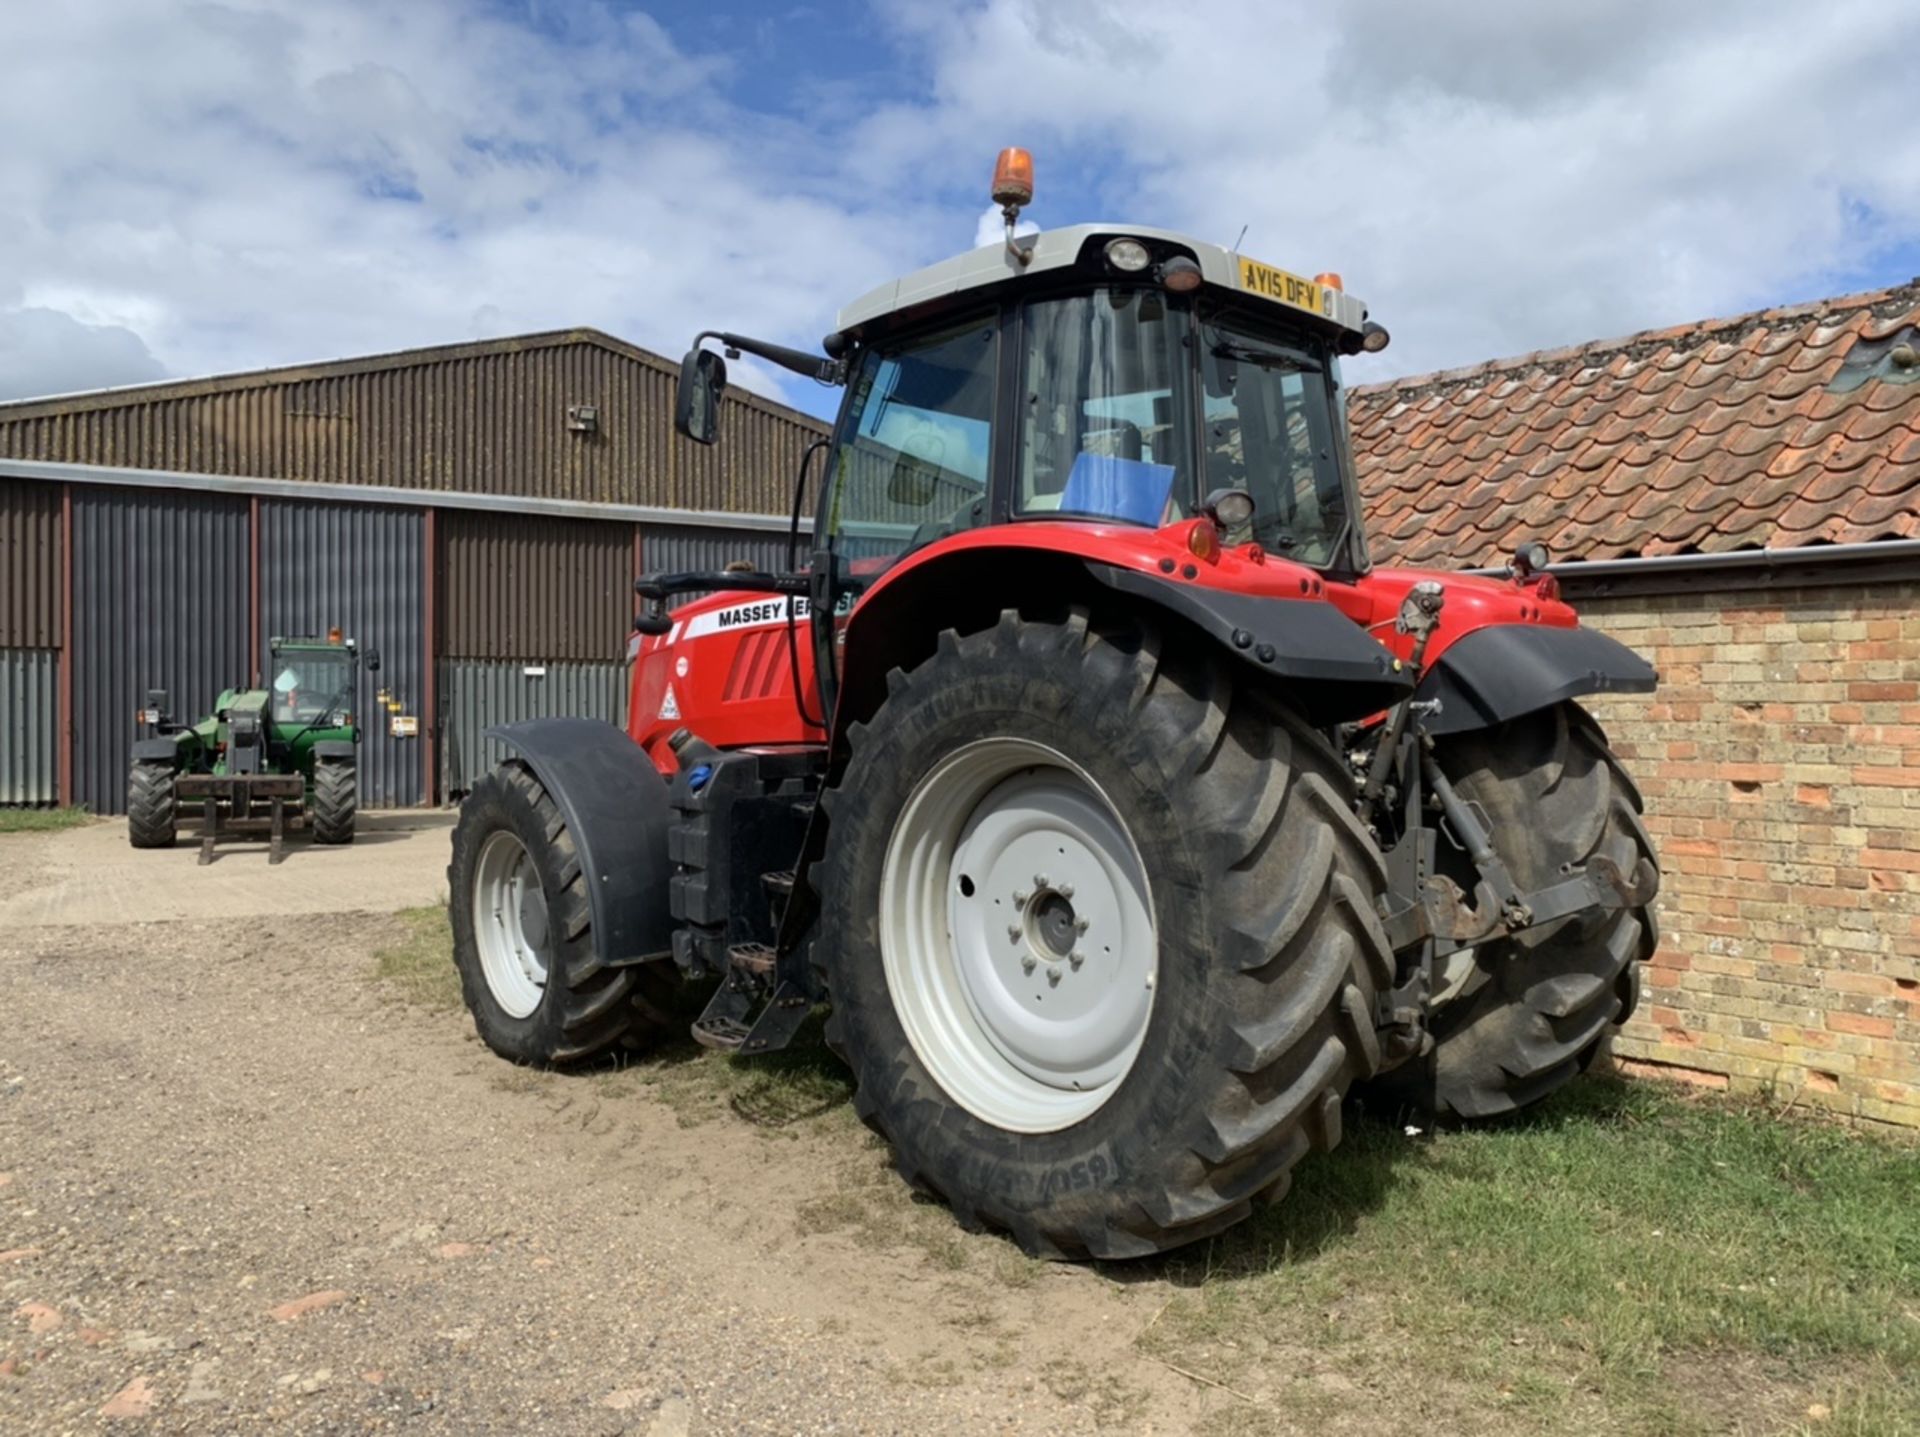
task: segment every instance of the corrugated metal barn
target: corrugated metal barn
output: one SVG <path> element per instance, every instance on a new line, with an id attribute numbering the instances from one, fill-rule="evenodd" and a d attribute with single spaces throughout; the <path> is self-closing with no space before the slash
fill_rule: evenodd
<path id="1" fill-rule="evenodd" d="M 783 553 L 792 480 L 806 445 L 826 432 L 816 419 L 734 390 L 721 443 L 710 450 L 677 439 L 670 427 L 677 364 L 592 330 L 575 330 L 282 369 L 0 405 L 0 804 L 79 803 L 100 812 L 121 812 L 136 711 L 149 689 L 166 688 L 176 714 L 203 714 L 221 688 L 254 682 L 270 638 L 341 629 L 384 659 L 361 698 L 363 803 L 384 807 L 440 802 L 460 793 L 499 756 L 481 735 L 492 723 L 554 713 L 624 721 L 632 580 L 648 568 L 717 567 L 734 557 L 770 562 Z"/>

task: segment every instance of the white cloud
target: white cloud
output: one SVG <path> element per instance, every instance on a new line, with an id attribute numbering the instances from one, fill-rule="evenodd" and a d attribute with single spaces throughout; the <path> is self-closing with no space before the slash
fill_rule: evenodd
<path id="1" fill-rule="evenodd" d="M 732 327 L 795 343 L 818 338 L 840 302 L 965 241 L 992 154 L 1007 142 L 1035 148 L 1041 222 L 1131 217 L 1231 242 L 1297 270 L 1339 269 L 1396 334 L 1374 374 L 1456 363 L 1800 296 L 1920 233 L 1920 150 L 1904 57 L 1920 52 L 1920 10 L 1862 0 L 1828 0 L 1813 23 L 1799 3 L 1560 7 L 1515 0 L 1452 8 L 1406 0 L 1314 9 L 1242 0 L 1178 7 L 1142 0 L 1067 7 L 1034 0 L 898 0 L 874 11 L 918 102 L 881 104 L 822 75 L 823 104 L 803 123 L 730 103 L 732 60 L 685 52 L 648 16 L 589 3 L 534 6 L 540 32 L 464 0 L 212 0 L 190 6 L 76 0 L 0 9 L 0 51 L 37 57 L 0 86 L 0 273 L 20 289 L 1 319 L 14 356 L 0 395 L 121 380 L 146 366 L 200 373 L 589 322 L 672 354 L 700 327 Z M 998 212 L 988 211 L 972 238 L 998 242 Z"/>
<path id="2" fill-rule="evenodd" d="M 1105 210 L 1231 242 L 1245 223 L 1248 251 L 1307 272 L 1337 268 L 1395 333 L 1395 347 L 1374 368 L 1401 372 L 1677 322 L 1815 292 L 1828 276 L 1860 266 L 1891 239 L 1920 240 L 1920 131 L 1912 127 L 1910 68 L 1896 57 L 1920 54 L 1920 10 L 1862 0 L 1831 0 L 1813 21 L 1801 3 L 1569 7 L 1514 0 L 1472 6 L 1390 3 L 1309 8 L 1224 0 L 1201 9 L 1125 0 L 1085 8 L 1006 0 L 966 9 L 923 0 L 895 12 L 899 33 L 932 70 L 931 101 L 875 115 L 865 131 L 893 173 L 909 173 L 935 156 L 1021 142 L 1037 150 L 1037 212 L 1047 204 L 1049 155 L 1097 158 Z"/>
<path id="3" fill-rule="evenodd" d="M 136 333 L 121 326 L 86 324 L 59 310 L 30 306 L 0 308 L 0 397 L 59 393 L 150 381 L 164 377 L 165 371 Z"/>

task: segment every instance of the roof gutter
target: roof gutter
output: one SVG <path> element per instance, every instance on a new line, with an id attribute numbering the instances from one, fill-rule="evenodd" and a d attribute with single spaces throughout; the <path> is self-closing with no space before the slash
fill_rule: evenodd
<path id="1" fill-rule="evenodd" d="M 388 505 L 415 508 L 450 509 L 673 526 L 689 526 L 785 533 L 792 527 L 788 516 L 578 501 L 529 496 L 248 477 L 0 458 L 0 478 L 147 488 L 178 489 L 282 499 Z M 802 516 L 802 531 L 811 532 L 811 516 Z"/>
<path id="2" fill-rule="evenodd" d="M 1828 582 L 1853 583 L 1886 576 L 1891 568 L 1912 568 L 1920 574 L 1920 540 L 1887 540 L 1860 543 L 1816 545 L 1787 549 L 1757 549 L 1606 560 L 1564 561 L 1550 565 L 1549 572 L 1565 586 L 1590 595 L 1612 592 L 1666 592 L 1715 587 L 1740 588 Z M 1505 577 L 1506 567 L 1467 570 L 1474 575 Z M 1848 569 L 1844 575 L 1827 571 Z"/>

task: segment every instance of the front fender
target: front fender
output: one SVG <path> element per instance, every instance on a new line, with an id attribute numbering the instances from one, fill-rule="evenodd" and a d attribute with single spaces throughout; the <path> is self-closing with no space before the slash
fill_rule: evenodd
<path id="1" fill-rule="evenodd" d="M 1216 641 L 1225 653 L 1263 673 L 1280 676 L 1291 700 L 1312 721 L 1323 726 L 1376 713 L 1405 697 L 1413 685 L 1410 675 L 1395 657 L 1328 602 L 1309 599 L 1280 599 L 1163 579 L 1155 575 L 1089 561 L 1087 568 L 1102 584 L 1181 617 Z"/>
<path id="2" fill-rule="evenodd" d="M 1427 732 L 1438 735 L 1490 727 L 1573 698 L 1601 692 L 1652 692 L 1658 679 L 1653 666 L 1620 642 L 1589 628 L 1502 624 L 1469 633 L 1450 645 L 1422 678 L 1415 697 L 1440 700 L 1440 712 L 1425 721 Z"/>
<path id="3" fill-rule="evenodd" d="M 485 736 L 499 740 L 530 768 L 556 802 L 573 839 L 587 886 L 596 952 L 611 967 L 670 956 L 672 923 L 669 904 L 670 866 L 666 840 L 671 819 L 668 785 L 642 749 L 623 732 L 601 721 L 576 718 L 547 718 L 488 728 Z"/>

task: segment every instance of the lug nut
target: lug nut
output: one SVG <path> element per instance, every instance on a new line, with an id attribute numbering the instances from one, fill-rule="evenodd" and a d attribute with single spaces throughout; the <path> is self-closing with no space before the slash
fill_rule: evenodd
<path id="1" fill-rule="evenodd" d="M 1088 930 L 1090 924 L 1088 919 L 1082 917 L 1076 919 L 1074 926 L 1077 934 L 1085 934 Z"/>
<path id="2" fill-rule="evenodd" d="M 1071 884 L 1063 884 L 1056 890 L 1062 899 L 1070 900 L 1075 892 Z"/>
<path id="3" fill-rule="evenodd" d="M 1016 908 L 1024 908 L 1029 900 L 1030 896 L 1027 892 L 1015 891 L 1012 895 L 1012 899 L 1013 903 Z"/>
<path id="4" fill-rule="evenodd" d="M 1048 972 L 1048 981 L 1050 985 L 1057 986 L 1061 978 L 1061 974 L 1058 966 L 1050 966 Z"/>
<path id="5" fill-rule="evenodd" d="M 1007 929 L 1007 933 L 1010 940 L 1018 942 L 1022 935 L 1022 930 L 1020 926 L 1016 924 L 1010 924 Z"/>
<path id="6" fill-rule="evenodd" d="M 1036 966 L 1036 960 L 1031 956 L 1027 956 L 1022 958 L 1022 968 L 1024 973 L 1031 974 L 1034 970 Z"/>
<path id="7" fill-rule="evenodd" d="M 1050 881 L 1047 875 L 1043 873 L 1036 873 L 1033 878 L 1036 889 L 1044 890 L 1050 887 Z"/>
<path id="8" fill-rule="evenodd" d="M 1075 951 L 1070 956 L 1069 961 L 1070 965 L 1075 971 L 1079 970 L 1085 961 L 1082 953 Z"/>

